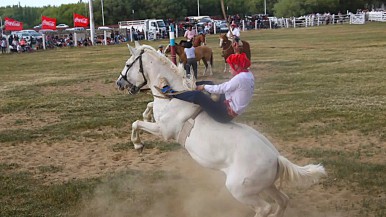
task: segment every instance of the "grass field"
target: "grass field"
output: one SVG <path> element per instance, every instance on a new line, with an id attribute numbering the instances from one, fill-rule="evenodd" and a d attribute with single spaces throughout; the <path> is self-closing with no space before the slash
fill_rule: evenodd
<path id="1" fill-rule="evenodd" d="M 140 183 L 155 187 L 160 179 L 178 181 L 181 177 L 160 169 L 139 170 L 131 167 L 117 171 L 109 171 L 108 162 L 98 168 L 104 172 L 94 173 L 86 170 L 81 176 L 74 171 L 70 176 L 66 171 L 71 162 L 55 161 L 53 155 L 47 156 L 33 149 L 45 147 L 53 151 L 71 146 L 73 161 L 85 146 L 107 144 L 105 148 L 120 159 L 129 153 L 135 154 L 130 143 L 130 125 L 135 120 L 140 119 L 147 102 L 153 100 L 146 94 L 131 96 L 123 95 L 114 89 L 115 81 L 129 56 L 126 45 L 100 46 L 85 48 L 69 48 L 24 54 L 0 55 L 0 216 L 99 216 L 91 209 L 85 207 L 97 193 L 101 185 L 108 186 L 111 198 L 103 202 L 108 204 L 123 203 L 130 214 L 112 214 L 108 209 L 101 216 L 151 216 L 140 209 L 152 207 L 160 194 L 171 194 L 176 190 L 168 185 L 164 191 L 132 187 Z M 279 151 L 295 162 L 322 162 L 330 175 L 323 180 L 317 193 L 328 192 L 332 195 L 342 191 L 349 192 L 319 207 L 317 212 L 340 213 L 335 215 L 317 215 L 322 216 L 363 216 L 382 217 L 386 215 L 386 23 L 370 23 L 365 25 L 337 25 L 312 28 L 267 30 L 242 32 L 242 38 L 252 44 L 252 70 L 256 76 L 256 89 L 253 101 L 247 112 L 236 120 L 253 126 L 273 141 Z M 217 36 L 207 36 L 208 46 L 213 48 L 215 55 L 214 77 L 204 78 L 224 81 L 229 75 L 223 73 L 224 63 L 220 56 Z M 148 147 L 161 153 L 178 152 L 179 146 L 173 143 L 155 140 L 146 141 L 145 133 L 143 139 Z M 159 44 L 167 45 L 167 40 L 146 43 L 155 47 Z M 294 191 L 288 195 L 295 197 L 301 194 Z M 31 160 L 40 155 L 39 162 Z M 48 178 L 60 174 L 55 180 Z M 200 74 L 203 66 L 199 64 Z M 122 185 L 122 178 L 126 184 Z"/>

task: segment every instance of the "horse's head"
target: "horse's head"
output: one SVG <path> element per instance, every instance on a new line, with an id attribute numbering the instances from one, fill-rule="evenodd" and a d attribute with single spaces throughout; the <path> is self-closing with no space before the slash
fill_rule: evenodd
<path id="1" fill-rule="evenodd" d="M 220 34 L 219 39 L 220 41 L 219 46 L 220 48 L 224 48 L 228 42 L 229 41 L 227 36 L 224 34 Z"/>
<path id="2" fill-rule="evenodd" d="M 139 45 L 139 44 L 136 43 L 136 48 L 134 48 L 129 45 L 128 46 L 130 52 L 132 56 L 127 60 L 125 66 L 119 76 L 116 82 L 118 89 L 122 90 L 127 89 L 130 94 L 134 94 L 138 93 L 141 88 L 147 84 L 147 80 L 143 70 L 142 56 L 144 52 L 144 49 L 137 49 Z"/>
<path id="3" fill-rule="evenodd" d="M 153 47 L 146 45 L 140 45 L 137 41 L 135 47 L 128 46 L 131 56 L 127 61 L 116 82 L 117 87 L 121 90 L 127 89 L 130 94 L 135 94 L 139 92 L 141 88 L 146 85 L 154 92 L 158 93 L 158 91 L 153 87 L 158 85 L 159 81 L 159 78 L 163 77 L 167 79 L 176 91 L 183 90 L 187 88 L 184 84 L 183 78 L 184 78 L 185 71 L 183 67 L 178 67 L 171 62 L 167 57 L 159 55 Z"/>
<path id="4" fill-rule="evenodd" d="M 171 52 L 171 48 L 169 43 L 164 50 L 165 51 L 163 51 L 165 55 L 170 53 Z"/>

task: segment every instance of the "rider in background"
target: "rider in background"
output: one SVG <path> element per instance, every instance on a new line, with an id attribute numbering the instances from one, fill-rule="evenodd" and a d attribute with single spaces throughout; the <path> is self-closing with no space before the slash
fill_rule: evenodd
<path id="1" fill-rule="evenodd" d="M 232 22 L 231 27 L 231 31 L 228 31 L 227 36 L 230 40 L 234 39 L 235 44 L 234 42 L 233 46 L 235 50 L 235 51 L 239 51 L 236 53 L 240 53 L 238 48 L 241 47 L 242 47 L 242 41 L 240 39 L 240 30 L 234 22 Z"/>
<path id="2" fill-rule="evenodd" d="M 164 52 L 164 46 L 163 45 L 159 45 L 158 48 L 157 53 L 159 53 L 159 54 L 164 56 L 165 55 Z"/>
<path id="3" fill-rule="evenodd" d="M 193 43 L 194 38 L 197 34 L 197 33 L 194 29 L 193 30 L 191 25 L 189 25 L 187 30 L 185 32 L 184 36 L 187 40 L 192 42 Z"/>
<path id="4" fill-rule="evenodd" d="M 189 102 L 200 105 L 202 109 L 218 122 L 225 123 L 229 122 L 234 118 L 244 112 L 252 99 L 254 88 L 254 76 L 248 68 L 250 67 L 251 63 L 244 52 L 243 54 L 232 54 L 227 58 L 227 62 L 230 66 L 233 77 L 228 81 L 218 85 L 216 85 L 211 82 L 203 82 L 203 85 L 198 85 L 195 91 L 187 91 L 180 93 L 174 91 L 165 78 L 160 78 L 159 89 L 163 94 L 172 93 L 172 97 Z M 212 100 L 210 96 L 201 91 L 204 90 L 212 94 L 220 94 L 220 100 L 216 101 Z"/>

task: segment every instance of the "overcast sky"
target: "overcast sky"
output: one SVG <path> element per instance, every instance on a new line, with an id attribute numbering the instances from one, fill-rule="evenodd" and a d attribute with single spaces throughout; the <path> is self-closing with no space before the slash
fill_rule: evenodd
<path id="1" fill-rule="evenodd" d="M 40 7 L 49 5 L 54 6 L 52 5 L 59 6 L 62 4 L 66 4 L 77 3 L 80 1 L 78 0 L 0 0 L 0 7 L 4 6 L 13 5 L 18 5 L 20 1 L 20 5 L 23 6 Z M 88 2 L 88 0 L 83 0 L 83 2 Z"/>

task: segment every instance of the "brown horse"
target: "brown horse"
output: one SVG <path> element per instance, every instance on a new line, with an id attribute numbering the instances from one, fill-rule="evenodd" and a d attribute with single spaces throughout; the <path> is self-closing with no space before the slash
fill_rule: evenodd
<path id="1" fill-rule="evenodd" d="M 199 46 L 195 48 L 195 52 L 196 60 L 198 61 L 202 60 L 205 66 L 205 71 L 204 69 L 203 75 L 205 75 L 207 71 L 208 67 L 208 61 L 210 65 L 210 75 L 213 75 L 212 66 L 213 68 L 213 53 L 212 49 L 206 46 Z M 181 62 L 182 62 L 185 66 L 187 62 L 187 58 L 186 55 L 184 51 L 184 47 L 183 47 L 177 43 L 175 46 L 176 53 L 179 57 Z M 171 48 L 170 45 L 168 45 L 165 50 L 165 54 L 169 53 L 171 52 Z"/>
<path id="2" fill-rule="evenodd" d="M 196 47 L 203 45 L 206 45 L 206 38 L 205 34 L 201 34 L 196 36 L 195 35 L 193 42 L 193 46 Z"/>
<path id="3" fill-rule="evenodd" d="M 235 53 L 234 48 L 232 45 L 232 43 L 225 34 L 221 34 L 220 37 L 220 46 L 222 49 L 222 56 L 224 57 L 225 65 L 224 74 L 227 70 L 227 65 L 226 60 L 230 55 Z M 242 47 L 239 47 L 241 53 L 245 53 L 247 56 L 249 60 L 251 60 L 251 56 L 250 47 L 249 43 L 243 40 L 242 41 Z"/>

